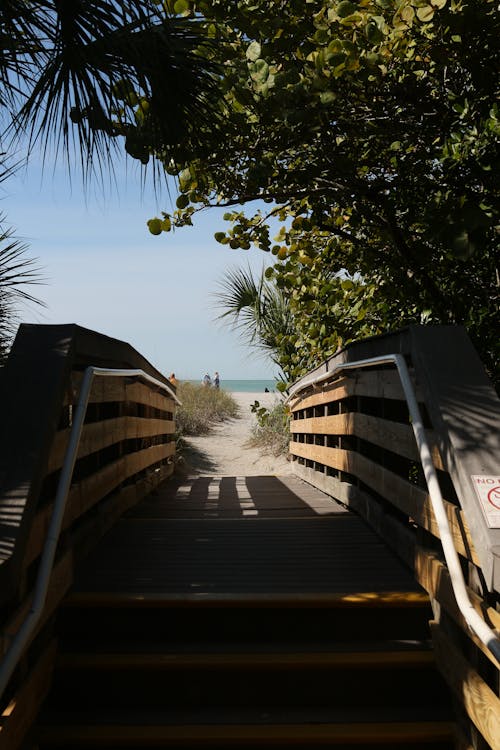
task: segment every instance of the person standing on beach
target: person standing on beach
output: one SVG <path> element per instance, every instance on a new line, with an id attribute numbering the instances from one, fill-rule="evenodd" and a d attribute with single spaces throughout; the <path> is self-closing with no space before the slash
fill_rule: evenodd
<path id="1" fill-rule="evenodd" d="M 218 389 L 219 389 L 220 386 L 220 382 L 219 373 L 216 371 L 215 370 L 213 382 L 215 388 Z"/>
<path id="2" fill-rule="evenodd" d="M 207 387 L 211 386 L 212 382 L 210 377 L 208 373 L 206 373 L 203 378 L 202 383 L 203 385 Z"/>

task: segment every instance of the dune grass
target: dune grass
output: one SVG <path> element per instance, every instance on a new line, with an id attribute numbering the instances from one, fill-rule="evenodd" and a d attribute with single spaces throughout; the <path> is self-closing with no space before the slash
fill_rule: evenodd
<path id="1" fill-rule="evenodd" d="M 231 395 L 223 390 L 182 381 L 177 388 L 177 394 L 183 406 L 178 407 L 176 419 L 178 437 L 203 435 L 208 434 L 215 423 L 238 416 L 238 405 Z"/>

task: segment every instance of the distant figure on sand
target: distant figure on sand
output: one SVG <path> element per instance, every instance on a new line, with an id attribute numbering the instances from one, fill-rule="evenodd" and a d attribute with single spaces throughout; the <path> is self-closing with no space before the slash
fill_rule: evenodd
<path id="1" fill-rule="evenodd" d="M 219 389 L 220 383 L 219 373 L 216 371 L 214 374 L 213 384 L 216 389 Z"/>
<path id="2" fill-rule="evenodd" d="M 169 377 L 169 382 L 177 388 L 178 384 L 178 381 L 176 377 L 174 372 L 172 372 Z"/>
<path id="3" fill-rule="evenodd" d="M 203 385 L 208 387 L 211 386 L 212 382 L 209 374 L 207 373 L 206 373 L 203 378 L 202 383 Z"/>

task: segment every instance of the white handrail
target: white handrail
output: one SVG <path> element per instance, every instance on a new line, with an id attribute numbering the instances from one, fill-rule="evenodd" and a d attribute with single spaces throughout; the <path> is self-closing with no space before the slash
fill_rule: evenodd
<path id="1" fill-rule="evenodd" d="M 76 410 L 60 476 L 53 510 L 39 566 L 30 610 L 11 643 L 0 666 L 0 698 L 3 693 L 21 656 L 30 640 L 42 614 L 46 599 L 49 583 L 65 510 L 85 416 L 94 377 L 136 377 L 146 381 L 167 392 L 180 404 L 179 400 L 170 385 L 154 378 L 140 369 L 111 369 L 91 366 L 86 368 L 82 382 Z"/>
<path id="2" fill-rule="evenodd" d="M 433 464 L 430 447 L 427 439 L 414 388 L 404 357 L 400 354 L 389 354 L 383 356 L 339 364 L 330 371 L 299 383 L 291 389 L 286 402 L 293 398 L 299 391 L 331 378 L 339 372 L 344 370 L 365 368 L 377 365 L 392 364 L 396 366 L 406 399 L 427 485 L 430 498 L 439 530 L 445 558 L 449 572 L 453 590 L 459 610 L 470 628 L 500 663 L 500 638 L 480 616 L 469 599 L 458 554 L 455 548 L 435 468 Z"/>

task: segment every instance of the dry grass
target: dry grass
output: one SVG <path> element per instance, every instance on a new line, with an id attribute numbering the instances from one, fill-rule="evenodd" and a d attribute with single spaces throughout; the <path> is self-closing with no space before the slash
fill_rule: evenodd
<path id="1" fill-rule="evenodd" d="M 181 382 L 178 387 L 177 394 L 183 405 L 178 408 L 176 419 L 178 437 L 208 434 L 215 423 L 238 416 L 238 405 L 231 395 L 223 390 L 185 382 Z"/>

